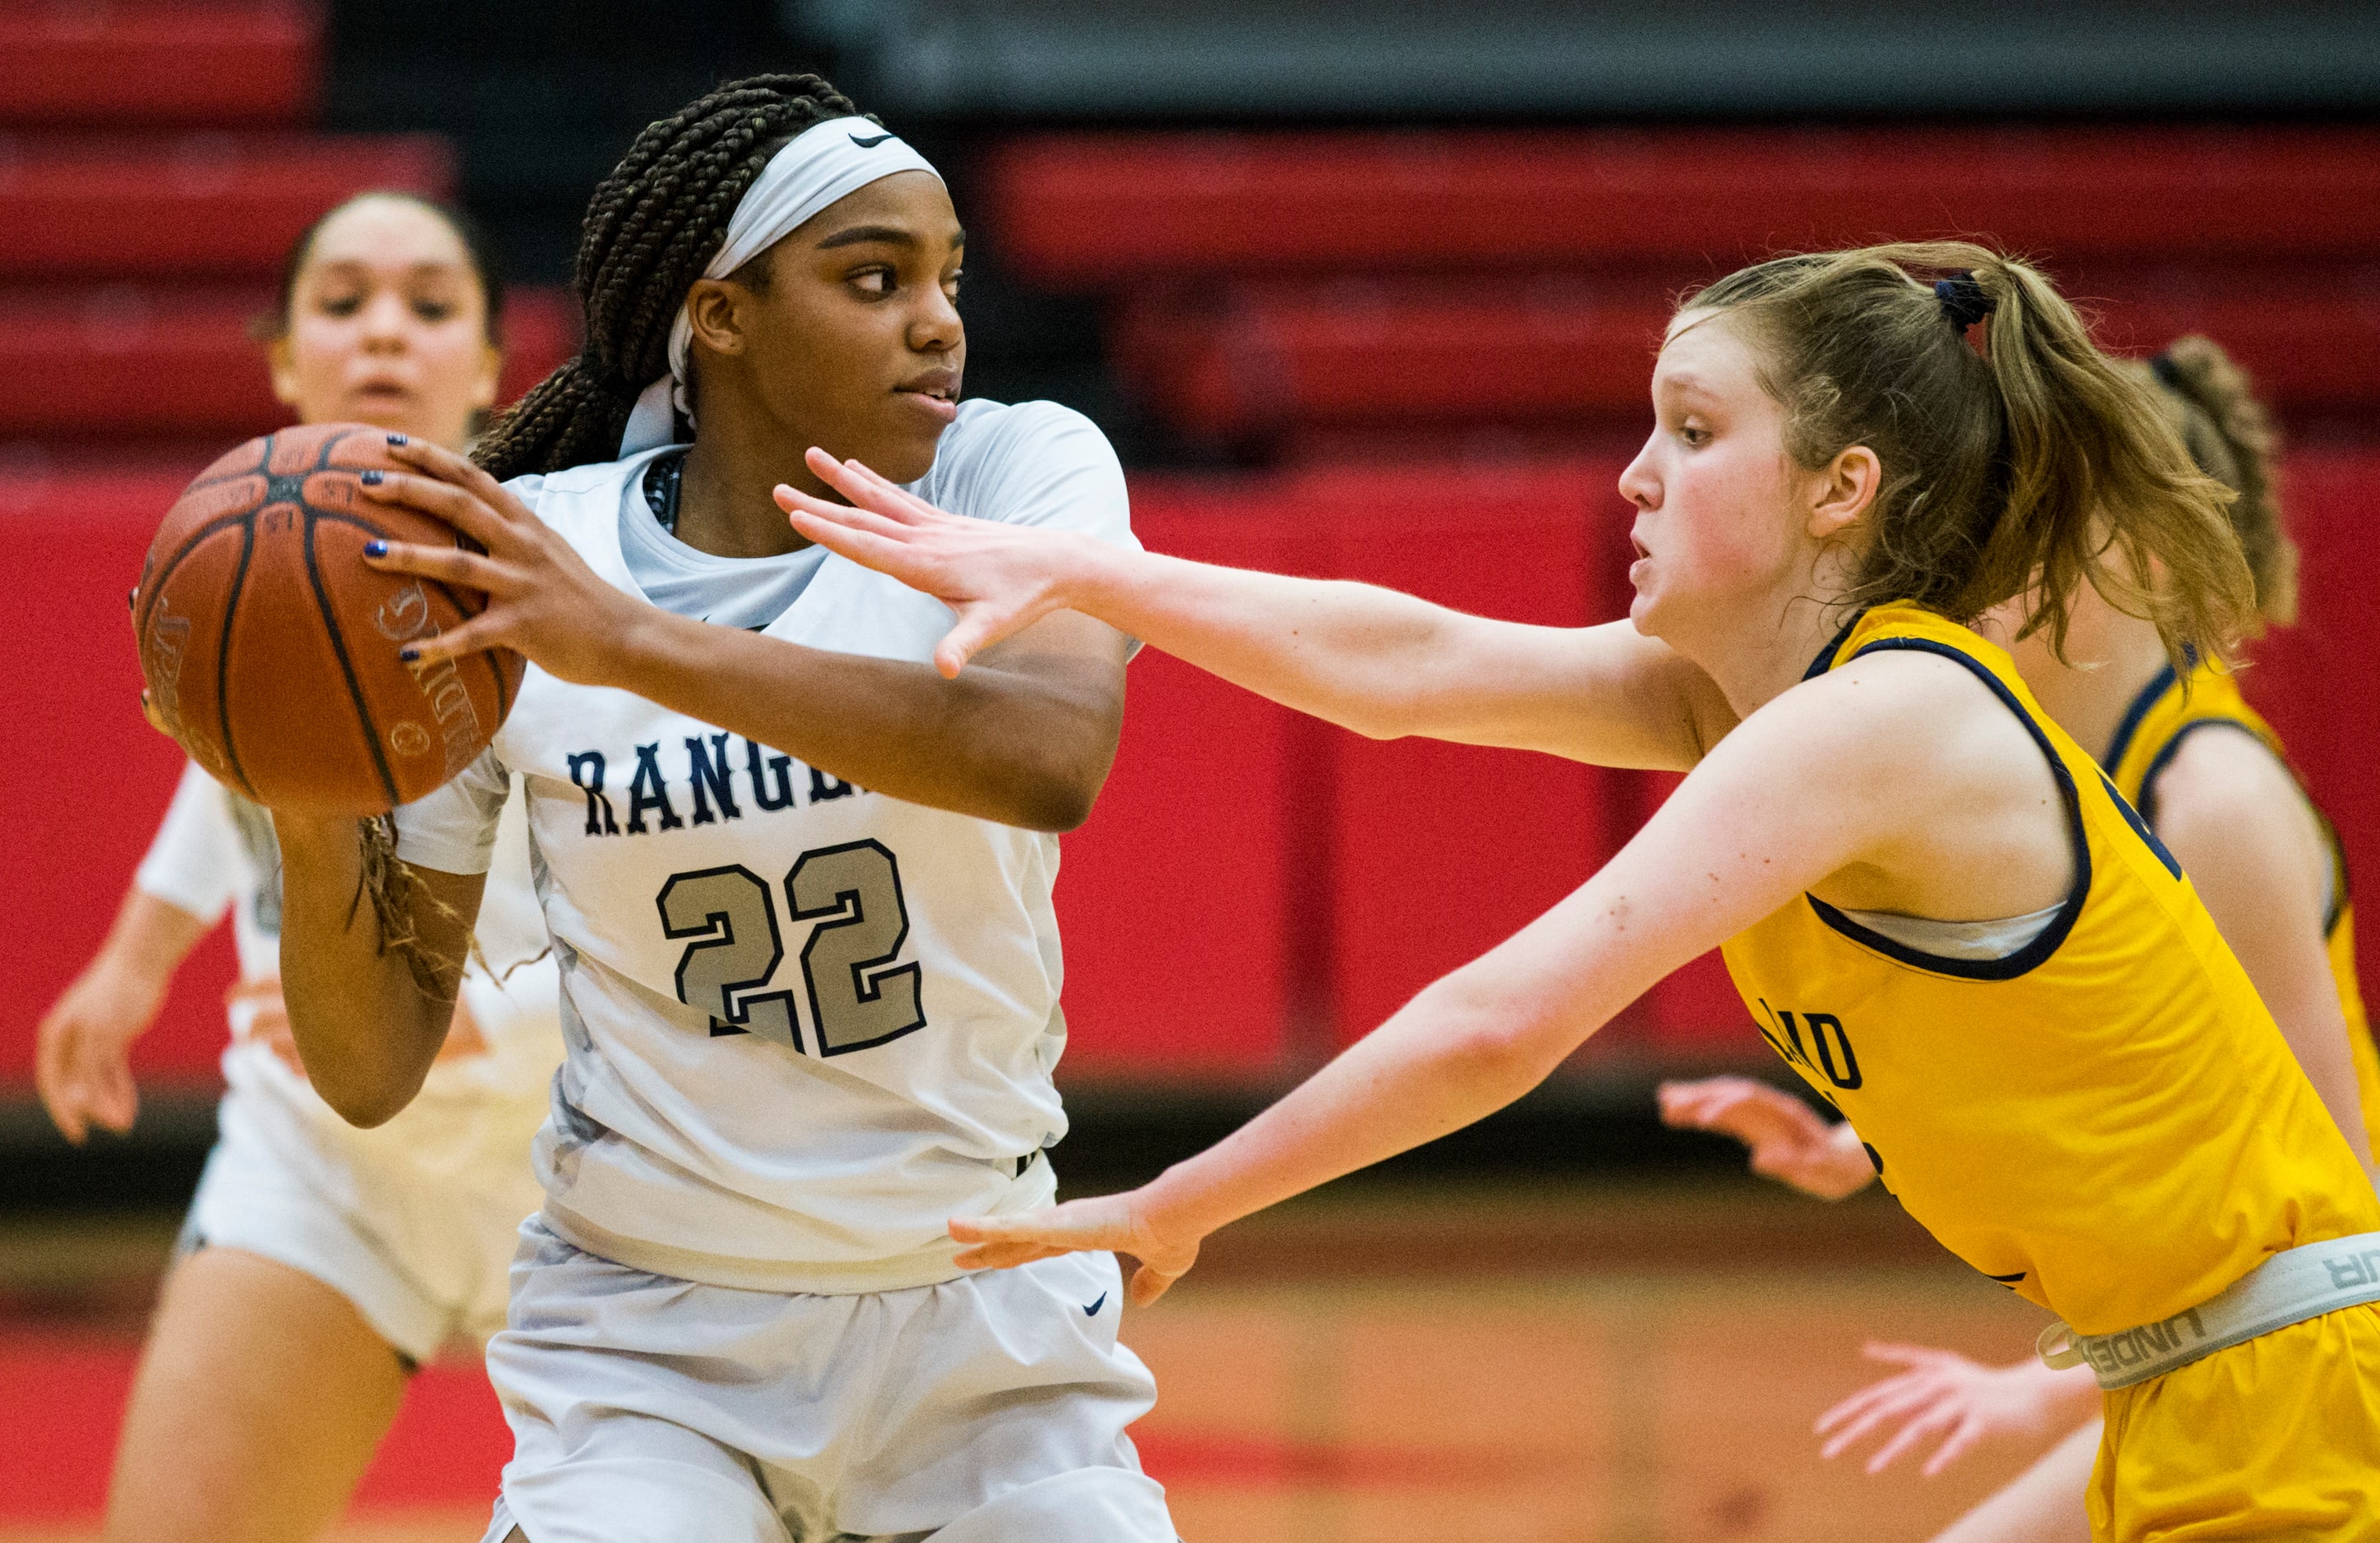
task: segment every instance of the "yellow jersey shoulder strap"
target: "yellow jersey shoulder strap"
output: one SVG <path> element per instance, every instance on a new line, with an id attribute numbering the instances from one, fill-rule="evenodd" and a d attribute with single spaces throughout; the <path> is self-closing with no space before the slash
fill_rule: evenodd
<path id="1" fill-rule="evenodd" d="M 2200 662 L 2184 677 L 2168 664 L 2138 694 L 2119 723 L 2104 762 L 2119 793 L 2150 820 L 2155 820 L 2157 780 L 2193 733 L 2214 725 L 2248 733 L 2261 742 L 2290 775 L 2321 827 L 2334 869 L 2329 909 L 2325 920 L 2325 937 L 2336 930 L 2349 902 L 2344 844 L 2328 817 L 2306 790 L 2276 731 L 2245 699 L 2234 674 L 2209 662 Z"/>
<path id="2" fill-rule="evenodd" d="M 1880 954 L 1933 973 L 1974 979 L 2007 979 L 2026 974 L 2054 954 L 2079 919 L 2095 881 L 2089 822 L 2097 808 L 2111 811 L 2148 848 L 2171 879 L 2180 879 L 2180 866 L 2088 755 L 2042 711 L 2005 651 L 1968 628 L 1912 602 L 1897 601 L 1857 614 L 1820 653 L 1803 678 L 1812 679 L 1868 653 L 1890 650 L 1922 651 L 1950 659 L 1974 674 L 2014 714 L 2041 749 L 2058 785 L 2075 859 L 2074 878 L 2057 918 L 2024 948 L 1998 959 L 1962 960 L 1918 951 L 1872 929 L 1813 894 L 1805 898 L 1828 926 Z"/>

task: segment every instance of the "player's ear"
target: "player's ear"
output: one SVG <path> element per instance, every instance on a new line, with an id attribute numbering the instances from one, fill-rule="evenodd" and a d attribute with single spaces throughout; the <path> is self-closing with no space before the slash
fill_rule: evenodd
<path id="1" fill-rule="evenodd" d="M 481 355 L 481 369 L 474 387 L 471 402 L 474 408 L 482 411 L 492 408 L 497 401 L 501 384 L 504 355 L 494 344 L 483 345 Z"/>
<path id="2" fill-rule="evenodd" d="M 1883 474 L 1879 456 L 1866 444 L 1854 444 L 1844 449 L 1813 480 L 1806 529 L 1812 538 L 1823 541 L 1844 534 L 1862 521 L 1880 487 Z"/>
<path id="3" fill-rule="evenodd" d="M 303 410 L 299 396 L 299 384 L 295 370 L 289 336 L 285 330 L 265 340 L 265 348 L 273 392 L 279 402 L 290 408 Z"/>
<path id="4" fill-rule="evenodd" d="M 730 356 L 742 354 L 746 346 L 744 301 L 749 291 L 726 280 L 699 279 L 691 286 L 686 304 L 693 341 L 714 353 Z"/>

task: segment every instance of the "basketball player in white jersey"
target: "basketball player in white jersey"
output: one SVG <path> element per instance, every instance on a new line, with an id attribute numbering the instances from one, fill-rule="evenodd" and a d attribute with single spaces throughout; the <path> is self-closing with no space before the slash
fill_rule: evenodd
<path id="1" fill-rule="evenodd" d="M 529 882 L 525 830 L 516 809 L 505 819 L 477 933 L 486 964 L 464 979 L 455 1030 L 416 1105 L 378 1131 L 354 1130 L 315 1094 L 295 1052 L 281 996 L 279 857 L 267 815 L 188 766 L 103 950 L 39 1028 L 38 1087 L 59 1128 L 79 1142 L 91 1124 L 125 1131 L 137 1109 L 128 1050 L 155 1016 L 176 967 L 229 909 L 240 961 L 217 1141 L 194 1199 L 135 1385 L 119 1448 L 105 1526 L 110 1540 L 298 1543 L 334 1523 L 395 1415 L 410 1369 L 451 1343 L 477 1347 L 502 1324 L 507 1268 L 519 1221 L 539 1201 L 528 1151 L 560 1052 L 555 976 Z M 367 421 L 459 448 L 496 392 L 502 291 L 470 224 L 454 212 L 403 195 L 364 195 L 327 213 L 292 249 L 270 347 L 275 390 L 305 422 Z"/>
<path id="2" fill-rule="evenodd" d="M 1052 404 L 958 403 L 965 345 L 954 301 L 964 236 L 931 165 L 814 77 L 770 77 L 730 85 L 645 131 L 591 204 L 578 267 L 588 346 L 491 433 L 476 468 L 427 446 L 395 447 L 421 474 L 381 479 L 380 494 L 449 519 L 487 549 L 456 567 L 424 548 L 388 548 L 372 560 L 487 592 L 488 611 L 419 651 L 426 661 L 503 642 L 533 661 L 516 705 L 480 766 L 398 816 L 399 851 L 440 905 L 416 904 L 425 970 L 379 952 L 351 826 L 284 817 L 292 1027 L 333 1103 L 367 1124 L 404 1108 L 440 1045 L 460 918 L 473 915 L 505 780 L 521 779 L 561 979 L 567 1060 L 536 1156 L 547 1199 L 523 1233 L 509 1324 L 489 1354 L 516 1437 L 491 1540 L 924 1538 L 951 1543 L 1172 1543 L 1165 1502 L 1123 1432 L 1154 1400 L 1147 1369 L 1115 1340 L 1123 1291 L 1109 1254 L 1009 1274 L 968 1275 L 954 1266 L 946 1217 L 1046 1205 L 1065 1117 L 1050 1077 L 1063 1044 L 1052 832 L 1086 816 L 1114 753 L 1128 641 L 1101 624 L 1069 616 L 1019 637 L 975 686 L 943 680 L 927 662 L 949 615 L 940 604 L 801 541 L 771 498 L 814 443 L 881 460 L 945 508 L 1133 545 L 1120 467 L 1088 422 Z"/>

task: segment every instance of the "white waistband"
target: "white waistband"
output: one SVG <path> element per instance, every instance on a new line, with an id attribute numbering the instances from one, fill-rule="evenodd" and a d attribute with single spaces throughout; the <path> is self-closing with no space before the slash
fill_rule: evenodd
<path id="1" fill-rule="evenodd" d="M 827 1261 L 721 1256 L 619 1233 L 576 1212 L 548 1194 L 540 1212 L 549 1230 L 579 1250 L 649 1273 L 718 1286 L 799 1294 L 859 1294 L 909 1289 L 954 1280 L 965 1273 L 952 1262 L 959 1245 L 945 1235 L 909 1254 L 888 1258 Z M 1035 1153 L 988 1214 L 1008 1214 L 1054 1203 L 1057 1186 L 1053 1167 L 1046 1154 Z"/>
<path id="2" fill-rule="evenodd" d="M 2217 1295 L 2167 1320 L 2103 1335 L 2078 1335 L 2063 1321 L 2053 1323 L 2040 1335 L 2036 1348 L 2045 1364 L 2054 1368 L 2091 1364 L 2103 1389 L 2121 1389 L 2160 1376 L 2215 1352 L 2338 1309 L 2380 1300 L 2380 1233 L 2369 1233 L 2307 1245 L 2277 1254 Z"/>

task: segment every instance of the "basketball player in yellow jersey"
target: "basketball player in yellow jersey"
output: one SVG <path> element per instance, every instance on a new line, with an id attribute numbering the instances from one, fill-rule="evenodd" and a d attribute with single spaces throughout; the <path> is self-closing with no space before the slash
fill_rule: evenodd
<path id="1" fill-rule="evenodd" d="M 2121 614 L 2086 587 L 2073 599 L 2066 663 L 2037 635 L 2014 643 L 2012 657 L 2047 711 L 2096 755 L 2117 787 L 2178 857 L 2329 1107 L 2344 1126 L 2380 1136 L 2380 1080 L 2356 979 L 2345 865 L 2334 832 L 2294 779 L 2275 735 L 2244 701 L 2233 674 L 2208 664 L 2178 675 L 2150 625 Z M 2089 1417 L 2090 1425 L 1941 1535 L 1937 1543 L 2048 1543 L 2080 1535 L 2100 1396 L 2087 1370 L 2052 1371 L 2034 1361 L 1991 1368 L 1948 1351 L 1876 1344 L 1868 1354 L 1906 1368 L 1843 1401 L 1819 1418 L 1828 1457 L 1888 1430 L 1866 1465 L 1871 1473 L 1938 1437 L 1924 1470 L 1934 1476 L 1988 1437 L 2036 1438 Z M 2239 371 L 2210 339 L 2187 336 L 2155 359 L 2123 366 L 2155 389 L 2158 405 L 2199 467 L 2239 494 L 2228 513 L 2253 575 L 2259 618 L 2275 626 L 2294 621 L 2296 557 L 2275 501 L 2269 421 Z M 1755 1169 L 1830 1199 L 1864 1186 L 1875 1174 L 1852 1124 L 1827 1125 L 1799 1101 L 1746 1078 L 1716 1078 L 1662 1088 L 1664 1112 L 1672 1121 L 1737 1135 L 1752 1148 Z M 2022 604 L 2002 608 L 2013 630 Z"/>
<path id="2" fill-rule="evenodd" d="M 2003 650 L 1961 625 L 2040 581 L 2051 637 L 2086 569 L 2122 605 L 2155 619 L 2170 649 L 2218 659 L 2251 611 L 2251 584 L 2216 485 L 2193 471 L 2143 389 L 2100 357 L 2065 300 L 2033 269 L 1972 245 L 1942 243 L 1782 259 L 1742 271 L 1685 301 L 1654 371 L 1655 430 L 1620 484 L 1638 508 L 1631 624 L 1572 631 L 1495 624 L 1389 592 L 1093 550 L 1068 536 L 948 518 L 866 471 L 814 454 L 810 465 L 856 506 L 778 492 L 802 533 L 944 599 L 959 614 L 937 662 L 955 672 L 973 650 L 1057 608 L 1083 611 L 1261 693 L 1378 737 L 1419 734 L 1689 773 L 1647 826 L 1584 887 L 1480 960 L 1440 981 L 1248 1126 L 1141 1189 L 1015 1217 L 953 1219 L 965 1265 L 1008 1266 L 1076 1248 L 1119 1248 L 1141 1259 L 1132 1294 L 1149 1302 L 1193 1264 L 1203 1235 L 1229 1221 L 1468 1124 L 1524 1093 L 1645 988 L 1716 943 L 1778 1050 L 1868 1133 L 1888 1183 L 1952 1251 L 2064 1318 L 2113 1380 L 2155 1372 L 2114 1392 L 2091 1504 L 2103 1537 L 2352 1537 L 2380 1525 L 2380 1200 L 2180 871 L 2079 747 L 2041 711 Z"/>

